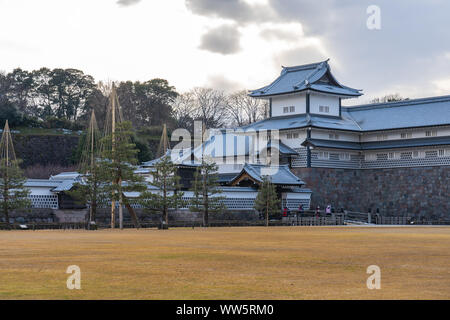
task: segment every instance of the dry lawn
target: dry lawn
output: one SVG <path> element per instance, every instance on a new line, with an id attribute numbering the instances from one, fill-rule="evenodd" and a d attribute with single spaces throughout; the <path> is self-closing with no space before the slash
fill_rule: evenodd
<path id="1" fill-rule="evenodd" d="M 291 227 L 237 227 L 229 228 L 153 230 L 49 231 L 0 231 L 0 299 L 450 299 L 450 227 Z M 67 290 L 65 269 L 70 265 L 78 265 L 81 269 L 81 290 Z M 368 290 L 366 286 L 366 267 L 377 264 L 381 269 L 381 290 Z"/>

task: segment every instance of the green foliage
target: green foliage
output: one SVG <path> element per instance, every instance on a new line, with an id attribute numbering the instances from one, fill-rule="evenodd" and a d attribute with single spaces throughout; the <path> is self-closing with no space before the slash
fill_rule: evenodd
<path id="1" fill-rule="evenodd" d="M 171 105 L 174 100 L 178 95 L 174 87 L 169 85 L 166 79 L 153 79 L 145 82 L 133 82 L 129 81 L 120 83 L 117 89 L 117 93 L 119 97 L 119 101 L 123 111 L 124 118 L 132 122 L 134 127 L 150 126 L 155 125 L 161 126 L 162 123 L 168 123 L 173 121 L 171 116 L 172 112 Z"/>
<path id="2" fill-rule="evenodd" d="M 140 175 L 134 173 L 135 167 L 137 160 L 136 156 L 138 151 L 135 144 L 131 142 L 132 131 L 130 122 L 117 123 L 114 148 L 110 148 L 113 137 L 112 135 L 105 136 L 102 140 L 102 144 L 107 147 L 102 151 L 101 158 L 99 163 L 98 176 L 100 180 L 105 182 L 105 192 L 112 195 L 113 200 L 119 200 L 120 196 L 123 192 L 141 192 L 146 190 L 146 186 L 144 182 L 144 178 Z"/>
<path id="3" fill-rule="evenodd" d="M 261 185 L 259 189 L 258 194 L 255 200 L 254 209 L 263 214 L 264 214 L 266 222 L 266 226 L 268 226 L 269 216 L 278 214 L 281 211 L 279 206 L 280 202 L 276 192 L 275 185 L 271 183 L 270 179 L 266 176 L 265 176 Z"/>
<path id="4" fill-rule="evenodd" d="M 22 124 L 23 116 L 18 110 L 16 106 L 3 97 L 0 97 L 0 126 L 3 127 L 8 119 L 10 125 L 13 127 L 17 126 Z"/>
<path id="5" fill-rule="evenodd" d="M 104 174 L 103 177 L 100 173 L 101 168 L 100 168 L 98 160 L 93 166 L 88 168 L 86 167 L 81 169 L 82 172 L 86 172 L 83 178 L 82 182 L 75 183 L 73 188 L 71 191 L 67 191 L 68 194 L 75 199 L 77 203 L 82 204 L 88 204 L 91 208 L 91 214 L 90 221 L 96 221 L 96 214 L 98 206 L 102 204 L 106 204 L 110 196 L 110 189 L 105 187 Z"/>
<path id="6" fill-rule="evenodd" d="M 194 212 L 201 212 L 203 217 L 203 226 L 206 227 L 209 225 L 209 213 L 216 212 L 224 212 L 225 207 L 222 201 L 225 197 L 218 196 L 222 191 L 219 189 L 218 176 L 217 172 L 218 168 L 215 163 L 209 163 L 203 160 L 202 163 L 197 169 L 194 175 L 194 179 L 192 189 L 194 195 L 191 201 L 191 205 L 190 210 Z"/>
<path id="7" fill-rule="evenodd" d="M 74 130 L 80 130 L 84 129 L 82 124 L 73 122 L 64 118 L 59 118 L 51 116 L 51 117 L 46 118 L 45 121 L 42 122 L 41 126 L 44 128 L 51 129 L 56 128 Z"/>
<path id="8" fill-rule="evenodd" d="M 7 227 L 9 227 L 9 211 L 11 210 L 30 207 L 31 204 L 28 198 L 30 191 L 24 187 L 26 180 L 19 166 L 19 161 L 11 161 L 7 164 L 5 158 L 0 161 L 0 205 L 4 214 Z"/>
<path id="9" fill-rule="evenodd" d="M 138 148 L 137 159 L 139 163 L 140 163 L 148 161 L 152 159 L 153 158 L 153 154 L 147 144 L 135 136 L 137 135 L 132 135 L 132 142 L 135 143 L 137 150 Z"/>
<path id="10" fill-rule="evenodd" d="M 160 190 L 154 192 L 146 191 L 141 194 L 141 204 L 148 210 L 152 210 L 161 212 L 163 220 L 168 224 L 168 210 L 171 208 L 177 208 L 183 205 L 182 196 L 183 198 L 184 193 L 178 190 L 182 187 L 179 182 L 180 178 L 177 173 L 177 167 L 174 165 L 169 156 L 161 157 L 161 161 L 156 164 L 152 173 L 153 180 L 149 183 Z"/>

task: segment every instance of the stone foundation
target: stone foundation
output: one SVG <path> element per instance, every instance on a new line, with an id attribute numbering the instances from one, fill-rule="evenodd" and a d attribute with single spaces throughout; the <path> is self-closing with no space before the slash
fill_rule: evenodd
<path id="1" fill-rule="evenodd" d="M 434 217 L 450 217 L 450 166 L 425 167 L 359 170 L 351 169 L 315 168 L 292 168 L 294 173 L 306 182 L 306 186 L 312 190 L 311 209 L 318 205 L 322 208 L 329 204 L 337 209 L 342 208 L 352 211 L 367 212 L 370 208 L 374 213 L 378 207 L 381 214 L 399 216 L 404 215 Z"/>

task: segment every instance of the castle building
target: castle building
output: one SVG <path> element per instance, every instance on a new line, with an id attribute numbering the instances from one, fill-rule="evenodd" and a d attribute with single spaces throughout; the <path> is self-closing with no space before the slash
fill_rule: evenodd
<path id="1" fill-rule="evenodd" d="M 282 206 L 296 211 L 301 203 L 305 209 L 318 206 L 322 208 L 330 204 L 336 209 L 366 212 L 370 211 L 390 215 L 415 215 L 436 218 L 450 216 L 450 96 L 445 96 L 351 106 L 343 106 L 343 100 L 359 98 L 363 92 L 340 84 L 333 75 L 328 61 L 292 67 L 283 67 L 280 76 L 267 86 L 249 92 L 250 97 L 269 100 L 269 116 L 265 119 L 242 127 L 231 129 L 211 129 L 201 144 L 195 147 L 170 149 L 171 160 L 178 165 L 186 200 L 193 196 L 189 185 L 196 167 L 205 156 L 217 164 L 219 169 L 219 180 L 222 185 L 225 204 L 230 210 L 253 210 L 254 200 L 263 176 L 268 175 L 276 186 Z M 41 201 L 47 201 L 44 205 L 61 206 L 64 200 L 64 191 L 71 186 L 61 175 L 47 181 L 29 181 L 28 186 L 32 186 L 35 206 L 39 206 Z M 158 159 L 140 165 L 135 171 L 151 179 L 151 171 Z"/>
<path id="2" fill-rule="evenodd" d="M 385 214 L 411 214 L 441 216 L 450 214 L 450 96 L 436 97 L 352 106 L 343 106 L 342 101 L 363 95 L 361 91 L 340 84 L 333 75 L 328 61 L 292 67 L 283 67 L 280 76 L 267 86 L 249 92 L 250 97 L 269 100 L 269 118 L 232 130 L 217 130 L 212 132 L 206 142 L 192 152 L 181 152 L 177 161 L 181 162 L 199 158 L 206 154 L 218 163 L 223 183 L 236 186 L 236 176 L 241 176 L 255 165 L 273 166 L 273 161 L 296 175 L 312 191 L 311 206 L 325 206 L 330 204 L 334 207 L 357 211 L 379 211 Z M 274 159 L 274 148 L 278 158 Z"/>
<path id="3" fill-rule="evenodd" d="M 450 213 L 450 96 L 435 97 L 346 107 L 342 105 L 342 100 L 361 96 L 361 91 L 341 85 L 332 74 L 328 61 L 293 67 L 284 67 L 279 77 L 267 86 L 250 92 L 249 96 L 270 101 L 270 117 L 242 128 L 245 131 L 262 131 L 279 130 L 280 143 L 298 152 L 291 159 L 291 168 L 296 175 L 302 178 L 313 192 L 313 205 L 325 205 L 331 202 L 334 206 L 363 211 L 378 209 L 388 214 L 426 214 L 438 216 Z"/>

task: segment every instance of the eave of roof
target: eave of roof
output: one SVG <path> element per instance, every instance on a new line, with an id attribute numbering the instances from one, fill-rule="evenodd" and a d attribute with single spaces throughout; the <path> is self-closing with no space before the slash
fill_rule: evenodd
<path id="1" fill-rule="evenodd" d="M 281 141 L 280 140 L 276 142 L 278 143 L 272 143 L 272 141 L 269 141 L 268 145 L 267 143 L 267 148 L 271 148 L 274 147 L 278 149 L 281 154 L 288 155 L 298 155 L 298 152 L 288 146 Z"/>
<path id="2" fill-rule="evenodd" d="M 262 88 L 250 91 L 249 95 L 253 97 L 268 97 L 283 94 L 296 93 L 308 90 L 312 90 L 320 92 L 352 97 L 354 97 L 362 95 L 361 90 L 354 89 L 340 84 L 331 73 L 331 70 L 327 60 L 317 63 L 291 67 L 283 67 L 280 76 L 267 86 Z M 332 83 L 320 83 L 319 80 L 326 75 L 330 79 Z"/>
<path id="3" fill-rule="evenodd" d="M 235 178 L 230 181 L 231 184 L 236 180 L 242 175 L 246 173 L 255 181 L 259 183 L 263 182 L 263 177 L 261 174 L 261 169 L 265 168 L 268 172 L 273 171 L 272 175 L 268 174 L 266 175 L 270 176 L 272 183 L 278 185 L 296 186 L 300 186 L 306 183 L 293 174 L 290 170 L 288 165 L 270 166 L 263 165 L 259 164 L 250 164 L 246 163 L 241 171 Z"/>
<path id="4" fill-rule="evenodd" d="M 340 149 L 364 151 L 367 150 L 376 150 L 398 148 L 423 147 L 430 146 L 450 145 L 450 137 L 432 137 L 430 138 L 419 138 L 413 139 L 395 140 L 379 141 L 358 143 L 358 142 L 339 141 L 319 139 L 306 139 L 302 144 L 302 146 L 311 146 L 321 148 Z"/>

